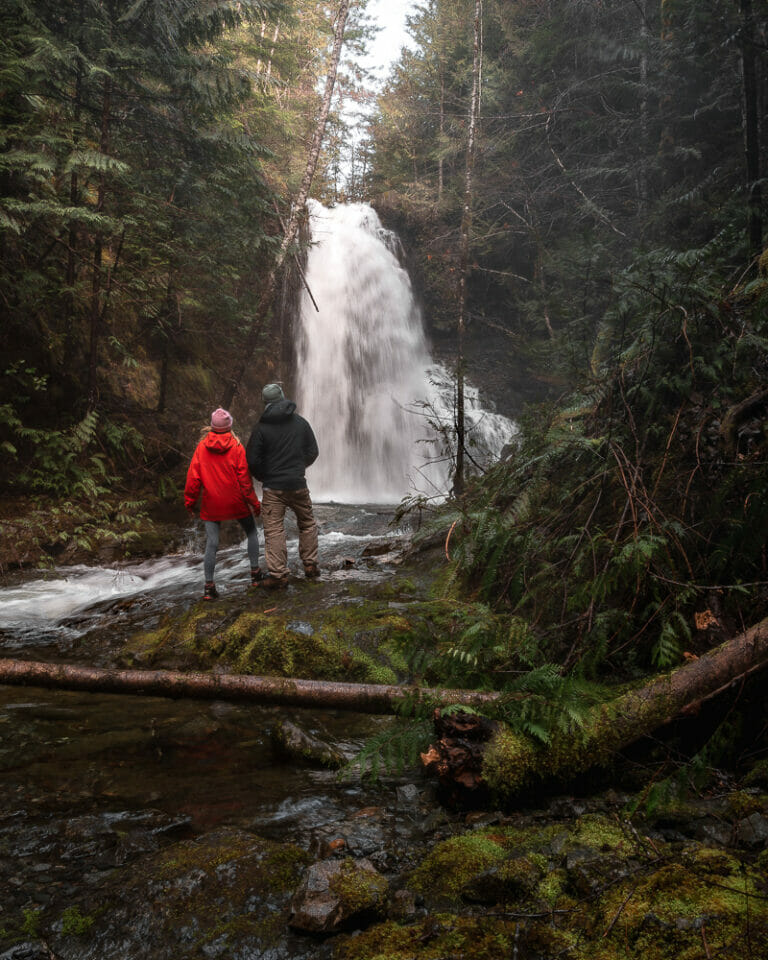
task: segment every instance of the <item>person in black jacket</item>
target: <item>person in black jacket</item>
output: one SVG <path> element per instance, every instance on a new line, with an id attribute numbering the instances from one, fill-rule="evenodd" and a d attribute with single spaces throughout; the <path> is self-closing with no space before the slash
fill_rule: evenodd
<path id="1" fill-rule="evenodd" d="M 273 383 L 264 387 L 262 397 L 266 406 L 246 445 L 246 456 L 250 473 L 263 484 L 261 514 L 263 522 L 268 575 L 256 585 L 268 589 L 283 587 L 288 581 L 287 548 L 284 521 L 286 509 L 290 508 L 295 514 L 299 531 L 299 552 L 306 577 L 319 577 L 318 558 L 318 533 L 304 471 L 318 457 L 318 447 L 310 424 L 295 412 L 296 404 L 286 399 L 280 385 Z"/>

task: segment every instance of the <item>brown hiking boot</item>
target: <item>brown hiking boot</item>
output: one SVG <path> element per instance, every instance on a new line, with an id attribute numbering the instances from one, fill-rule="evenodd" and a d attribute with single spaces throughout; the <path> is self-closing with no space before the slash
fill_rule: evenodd
<path id="1" fill-rule="evenodd" d="M 260 588 L 269 590 L 280 589 L 288 585 L 288 576 L 279 577 L 269 574 L 258 581 L 257 581 L 255 585 Z"/>
<path id="2" fill-rule="evenodd" d="M 320 571 L 318 565 L 315 563 L 309 563 L 304 565 L 305 577 L 311 579 L 320 577 Z"/>

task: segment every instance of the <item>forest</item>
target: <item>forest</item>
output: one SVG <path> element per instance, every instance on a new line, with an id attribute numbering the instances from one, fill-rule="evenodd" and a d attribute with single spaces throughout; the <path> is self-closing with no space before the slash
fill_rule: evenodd
<path id="1" fill-rule="evenodd" d="M 393 519 L 416 530 L 410 549 L 440 569 L 408 618 L 400 593 L 372 595 L 377 629 L 399 649 L 386 674 L 346 650 L 343 670 L 324 649 L 305 662 L 308 679 L 419 684 L 480 694 L 494 732 L 470 778 L 454 750 L 480 708 L 447 709 L 433 728 L 432 702 L 367 741 L 357 762 L 361 770 L 399 769 L 426 750 L 454 802 L 467 803 L 468 782 L 505 811 L 563 784 L 573 795 L 616 785 L 615 756 L 642 767 L 631 810 L 680 818 L 694 800 L 728 797 L 713 819 L 764 831 L 745 853 L 655 850 L 653 833 L 629 873 L 590 875 L 578 890 L 553 888 L 554 834 L 527 847 L 506 820 L 469 840 L 447 839 L 412 874 L 417 907 L 404 917 L 369 906 L 354 913 L 383 922 L 324 950 L 336 960 L 433 960 L 519 956 L 757 958 L 768 948 L 765 871 L 768 824 L 768 715 L 763 688 L 768 657 L 768 255 L 765 234 L 768 152 L 768 1 L 756 0 L 417 0 L 407 19 L 410 40 L 378 86 L 362 64 L 377 27 L 366 0 L 71 0 L 0 0 L 0 522 L 3 583 L 58 564 L 149 558 L 181 540 L 183 479 L 199 428 L 220 404 L 248 425 L 259 415 L 261 385 L 275 379 L 295 387 L 294 318 L 308 248 L 307 195 L 328 206 L 366 202 L 399 237 L 430 345 L 449 365 L 454 387 L 453 422 L 442 432 L 450 454 L 451 489 L 439 498 L 406 491 Z M 241 672 L 305 676 L 260 620 L 242 635 L 244 611 L 209 629 L 213 650 Z M 465 424 L 465 383 L 479 379 L 520 432 L 495 463 L 476 470 Z M 194 609 L 151 634 L 158 666 L 208 668 Z M 480 913 L 455 907 L 460 889 L 463 904 L 490 904 L 494 942 L 475 928 Z M 667 916 L 650 888 L 694 904 Z M 740 902 L 710 903 L 715 874 Z M 16 928 L 0 915 L 0 951 Z M 440 905 L 455 911 L 451 942 Z M 707 894 L 686 886 L 691 869 Z"/>

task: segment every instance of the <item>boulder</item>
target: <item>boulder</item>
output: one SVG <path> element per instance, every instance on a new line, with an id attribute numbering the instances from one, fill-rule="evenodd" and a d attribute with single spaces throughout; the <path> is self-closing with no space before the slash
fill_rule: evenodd
<path id="1" fill-rule="evenodd" d="M 328 934 L 365 925 L 383 916 L 385 912 L 388 883 L 368 859 L 354 860 L 321 860 L 308 868 L 292 901 L 289 923 L 295 929 L 315 934 Z"/>

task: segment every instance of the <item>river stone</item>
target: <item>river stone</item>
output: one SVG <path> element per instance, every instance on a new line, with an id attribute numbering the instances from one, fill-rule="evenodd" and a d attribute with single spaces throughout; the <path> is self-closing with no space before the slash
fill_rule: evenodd
<path id="1" fill-rule="evenodd" d="M 275 960 L 299 960 L 316 956 L 307 946 L 286 936 L 289 902 L 309 857 L 297 846 L 267 840 L 235 828 L 221 828 L 192 840 L 182 841 L 104 878 L 99 889 L 77 907 L 82 915 L 94 918 L 88 932 L 73 938 L 55 930 L 49 941 L 56 960 L 171 960 L 203 956 L 216 960 L 271 957 Z"/>
<path id="2" fill-rule="evenodd" d="M 293 928 L 316 934 L 329 934 L 370 922 L 384 915 L 388 883 L 368 859 L 354 860 L 348 859 L 343 861 L 329 860 L 317 862 L 308 868 L 291 904 L 290 924 Z"/>
<path id="3" fill-rule="evenodd" d="M 402 544 L 398 541 L 386 541 L 379 543 L 373 543 L 366 546 L 362 551 L 361 556 L 365 558 L 374 557 L 378 557 L 392 552 L 399 548 Z"/>
<path id="4" fill-rule="evenodd" d="M 17 944 L 0 954 L 0 960 L 49 960 L 52 956 L 50 952 L 42 943 L 36 942 L 25 942 Z"/>
<path id="5" fill-rule="evenodd" d="M 737 825 L 737 835 L 740 844 L 747 847 L 757 848 L 764 847 L 768 841 L 768 819 L 758 811 L 739 821 Z"/>
<path id="6" fill-rule="evenodd" d="M 397 787 L 396 791 L 397 805 L 401 808 L 409 808 L 417 807 L 421 798 L 421 792 L 416 784 L 409 783 Z"/>
<path id="7" fill-rule="evenodd" d="M 346 763 L 346 759 L 340 751 L 326 742 L 310 734 L 292 721 L 287 719 L 281 719 L 272 730 L 272 741 L 275 751 L 279 754 L 292 760 L 334 769 L 338 769 Z"/>
<path id="8" fill-rule="evenodd" d="M 595 857 L 591 857 L 571 863 L 567 869 L 567 875 L 570 886 L 578 894 L 585 897 L 589 897 L 600 894 L 626 878 L 639 869 L 637 861 L 609 854 L 602 854 Z"/>

